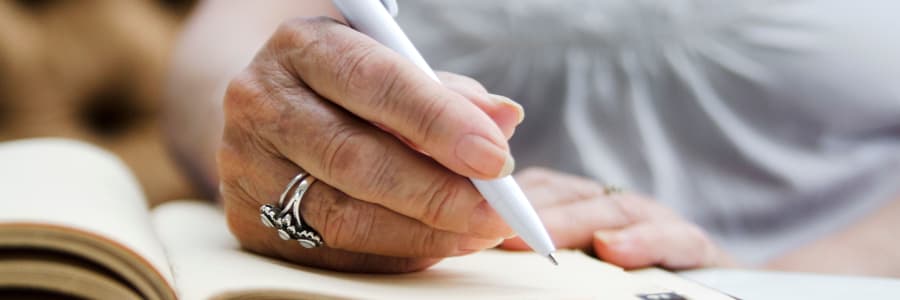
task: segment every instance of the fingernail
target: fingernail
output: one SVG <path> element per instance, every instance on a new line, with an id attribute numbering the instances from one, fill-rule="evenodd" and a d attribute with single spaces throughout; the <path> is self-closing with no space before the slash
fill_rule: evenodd
<path id="1" fill-rule="evenodd" d="M 503 239 L 483 239 L 471 237 L 462 237 L 459 243 L 458 248 L 460 251 L 465 252 L 477 251 L 495 247 L 502 243 Z"/>
<path id="2" fill-rule="evenodd" d="M 502 169 L 498 177 L 504 177 L 509 175 L 512 174 L 515 168 L 515 162 L 512 156 L 507 153 L 507 156 Z"/>
<path id="3" fill-rule="evenodd" d="M 489 97 L 496 105 L 506 106 L 512 108 L 516 112 L 517 124 L 521 124 L 524 120 L 525 116 L 524 108 L 518 103 L 507 97 L 499 95 L 494 94 L 490 94 Z"/>
<path id="4" fill-rule="evenodd" d="M 613 231 L 595 231 L 594 233 L 594 237 L 598 240 L 599 240 L 604 244 L 608 246 L 610 246 L 618 241 L 617 233 Z"/>
<path id="5" fill-rule="evenodd" d="M 477 135 L 471 134 L 462 138 L 458 143 L 456 151 L 457 155 L 467 166 L 486 177 L 491 178 L 503 177 L 511 174 L 515 166 L 515 163 L 509 152 L 501 148 L 487 139 Z"/>

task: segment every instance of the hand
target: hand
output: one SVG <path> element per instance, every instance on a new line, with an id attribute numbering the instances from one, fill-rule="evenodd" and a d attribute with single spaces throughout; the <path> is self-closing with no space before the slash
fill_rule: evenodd
<path id="1" fill-rule="evenodd" d="M 607 193 L 606 189 L 593 181 L 544 169 L 528 169 L 515 175 L 518 181 L 538 212 L 558 248 L 574 248 L 587 249 L 592 247 L 596 255 L 605 261 L 629 269 L 658 265 L 666 268 L 679 269 L 727 265 L 731 263 L 724 253 L 717 248 L 697 226 L 684 220 L 671 210 L 641 196 L 630 193 Z M 511 250 L 528 250 L 527 246 L 519 237 L 505 241 L 500 247 Z"/>
<path id="2" fill-rule="evenodd" d="M 282 25 L 246 69 L 230 83 L 224 102 L 225 128 L 218 158 L 220 189 L 230 229 L 245 249 L 306 265 L 343 271 L 376 272 L 407 272 L 426 268 L 444 257 L 462 255 L 495 246 L 513 234 L 465 177 L 489 179 L 510 174 L 513 164 L 506 141 L 523 118 L 522 108 L 508 99 L 487 93 L 476 81 L 458 75 L 442 74 L 445 85 L 434 82 L 407 60 L 365 36 L 329 18 L 292 20 Z M 289 180 L 303 169 L 318 179 L 303 198 L 301 209 L 304 219 L 323 236 L 326 246 L 307 250 L 294 243 L 279 240 L 275 232 L 259 223 L 259 206 L 276 202 Z"/>

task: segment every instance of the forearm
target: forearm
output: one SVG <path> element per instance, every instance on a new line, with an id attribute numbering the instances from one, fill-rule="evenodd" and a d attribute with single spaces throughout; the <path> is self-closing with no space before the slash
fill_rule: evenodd
<path id="1" fill-rule="evenodd" d="M 219 143 L 223 125 L 221 104 L 225 89 L 230 79 L 244 67 L 282 21 L 294 17 L 326 15 L 335 16 L 335 11 L 327 0 L 245 2 L 241 1 L 220 1 L 214 0 L 201 3 L 186 25 L 173 52 L 166 97 L 165 128 L 168 144 L 175 158 L 196 184 L 211 198 L 216 196 L 218 182 L 215 163 L 215 153 Z"/>
<path id="2" fill-rule="evenodd" d="M 848 228 L 774 260 L 768 264 L 768 268 L 783 270 L 788 270 L 882 276 L 900 276 L 900 239 L 896 239 L 896 231 L 900 226 L 900 197 L 865 219 Z"/>

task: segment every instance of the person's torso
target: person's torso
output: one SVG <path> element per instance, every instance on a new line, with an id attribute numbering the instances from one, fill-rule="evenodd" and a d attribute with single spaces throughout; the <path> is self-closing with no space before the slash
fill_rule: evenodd
<path id="1" fill-rule="evenodd" d="M 878 39 L 900 24 L 886 12 L 900 10 L 900 5 L 886 0 L 863 4 L 838 1 L 569 0 L 515 0 L 493 1 L 461 0 L 419 0 L 400 2 L 400 22 L 435 68 L 461 73 L 481 81 L 490 91 L 517 99 L 526 109 L 526 120 L 510 143 L 519 167 L 544 166 L 586 176 L 653 196 L 707 229 L 723 246 L 748 262 L 759 262 L 851 223 L 900 193 L 900 84 L 891 84 L 887 78 L 900 78 L 900 41 Z M 842 11 L 854 7 L 866 7 L 866 24 Z"/>

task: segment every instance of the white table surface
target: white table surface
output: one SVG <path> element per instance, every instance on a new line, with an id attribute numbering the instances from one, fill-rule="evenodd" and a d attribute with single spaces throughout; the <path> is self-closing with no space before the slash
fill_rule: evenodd
<path id="1" fill-rule="evenodd" d="M 721 269 L 700 270 L 681 272 L 680 275 L 721 291 L 741 299 L 789 300 L 805 299 L 816 300 L 831 299 L 850 300 L 861 299 L 881 299 L 900 300 L 900 279 L 843 276 L 778 272 L 756 271 Z"/>

